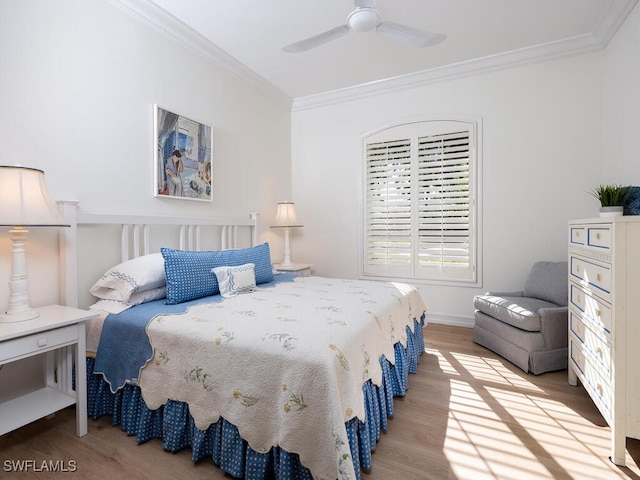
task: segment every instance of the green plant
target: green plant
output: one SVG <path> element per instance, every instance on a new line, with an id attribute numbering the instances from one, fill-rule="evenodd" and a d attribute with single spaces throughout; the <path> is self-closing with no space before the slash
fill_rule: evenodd
<path id="1" fill-rule="evenodd" d="M 615 185 L 600 185 L 593 189 L 590 194 L 600 201 L 602 207 L 615 206 L 622 206 L 630 193 L 632 187 L 628 186 L 623 186 L 613 184 Z"/>

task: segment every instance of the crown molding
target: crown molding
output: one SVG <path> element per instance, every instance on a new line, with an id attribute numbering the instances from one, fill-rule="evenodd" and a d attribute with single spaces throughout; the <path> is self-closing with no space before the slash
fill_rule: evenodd
<path id="1" fill-rule="evenodd" d="M 155 4 L 147 0 L 105 0 L 166 37 L 191 49 L 221 69 L 233 75 L 241 81 L 259 91 L 266 94 L 284 106 L 290 108 L 292 104 L 292 98 L 214 44 L 203 36 L 196 32 L 181 21 Z"/>
<path id="2" fill-rule="evenodd" d="M 604 49 L 610 41 L 615 35 L 620 27 L 624 22 L 635 6 L 638 2 L 638 0 L 614 0 L 612 4 L 609 8 L 606 16 L 601 19 L 601 21 L 594 31 L 594 35 L 599 39 Z"/>
<path id="3" fill-rule="evenodd" d="M 470 76 L 543 61 L 563 57 L 600 50 L 602 46 L 597 38 L 590 34 L 532 47 L 510 51 L 505 53 L 488 56 L 404 75 L 363 84 L 309 96 L 295 98 L 292 107 L 293 112 L 381 94 L 439 82 L 448 81 Z"/>

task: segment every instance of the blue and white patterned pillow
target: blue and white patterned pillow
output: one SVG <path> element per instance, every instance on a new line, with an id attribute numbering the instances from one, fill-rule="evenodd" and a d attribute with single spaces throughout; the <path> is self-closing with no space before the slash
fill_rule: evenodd
<path id="1" fill-rule="evenodd" d="M 265 243 L 252 248 L 216 251 L 185 251 L 166 248 L 160 249 L 164 258 L 167 290 L 167 304 L 175 304 L 219 293 L 219 285 L 216 276 L 211 272 L 213 268 L 224 266 L 238 266 L 252 262 L 255 266 L 255 276 L 256 284 L 266 283 L 273 280 L 273 275 L 270 254 L 269 244 Z"/>
<path id="2" fill-rule="evenodd" d="M 640 186 L 630 186 L 630 192 L 625 202 L 623 207 L 624 215 L 640 215 Z"/>
<path id="3" fill-rule="evenodd" d="M 219 286 L 221 296 L 225 298 L 229 298 L 242 293 L 246 293 L 254 291 L 256 287 L 255 270 L 255 266 L 252 262 L 239 266 L 230 266 L 216 267 L 211 270 L 216 276 Z"/>

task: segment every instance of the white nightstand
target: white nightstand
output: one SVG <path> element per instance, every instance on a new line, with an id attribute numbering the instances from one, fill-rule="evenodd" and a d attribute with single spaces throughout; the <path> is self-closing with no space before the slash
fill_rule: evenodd
<path id="1" fill-rule="evenodd" d="M 278 272 L 283 273 L 295 273 L 301 276 L 311 276 L 311 268 L 314 264 L 298 264 L 294 263 L 289 266 L 285 266 L 281 264 L 273 264 L 273 268 Z"/>
<path id="2" fill-rule="evenodd" d="M 6 433 L 76 403 L 76 428 L 78 436 L 84 436 L 87 432 L 85 336 L 85 321 L 97 315 L 93 312 L 56 305 L 37 308 L 41 315 L 36 319 L 12 323 L 0 323 L 0 365 L 8 363 L 43 353 L 47 353 L 46 386 L 40 389 L 7 401 L 0 404 L 0 435 Z M 73 365 L 75 364 L 75 392 L 72 383 Z"/>

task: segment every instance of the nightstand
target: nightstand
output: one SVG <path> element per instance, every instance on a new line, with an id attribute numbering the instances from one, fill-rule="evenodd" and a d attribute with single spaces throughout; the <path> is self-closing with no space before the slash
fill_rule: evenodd
<path id="1" fill-rule="evenodd" d="M 5 364 L 46 352 L 46 386 L 37 390 L 7 401 L 0 403 L 0 435 L 4 434 L 43 417 L 50 415 L 68 406 L 76 404 L 76 431 L 78 436 L 84 436 L 87 432 L 85 336 L 85 321 L 96 316 L 93 312 L 57 305 L 52 305 L 37 309 L 41 315 L 35 319 L 12 323 L 0 323 L 0 366 Z M 75 364 L 75 391 L 73 390 L 72 377 Z"/>
<path id="2" fill-rule="evenodd" d="M 311 270 L 312 264 L 298 264 L 294 263 L 288 266 L 284 266 L 283 264 L 273 264 L 273 268 L 280 273 L 294 273 L 301 276 L 311 276 Z"/>

